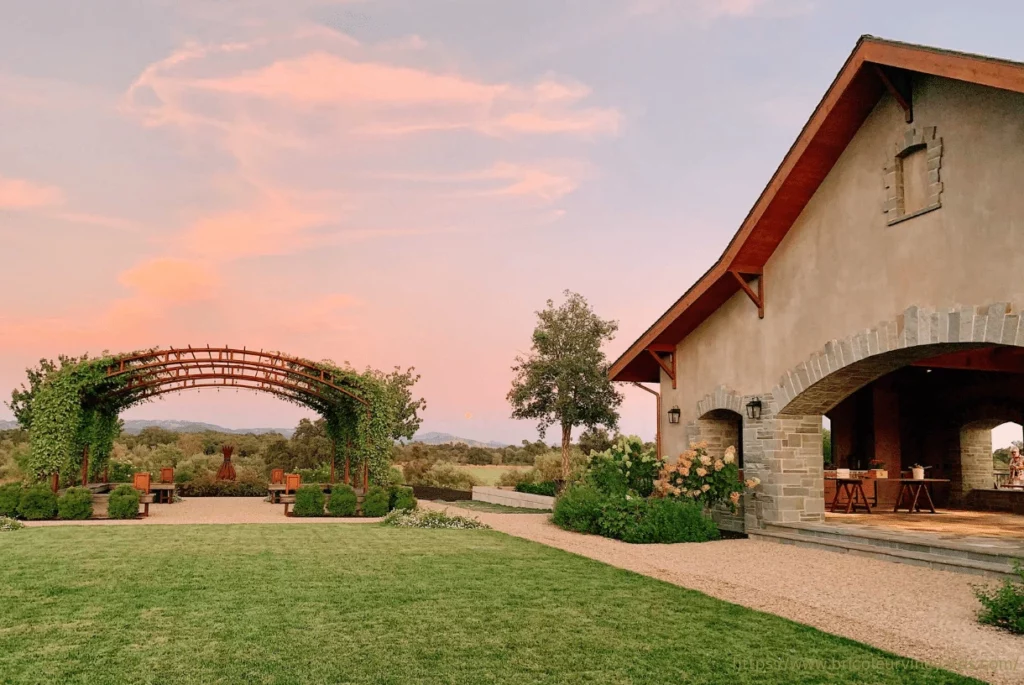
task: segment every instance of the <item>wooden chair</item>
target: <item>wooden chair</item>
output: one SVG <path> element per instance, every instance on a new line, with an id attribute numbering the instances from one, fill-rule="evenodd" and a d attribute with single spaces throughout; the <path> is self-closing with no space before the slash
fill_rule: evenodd
<path id="1" fill-rule="evenodd" d="M 174 482 L 174 469 L 171 467 L 166 467 L 160 469 L 160 483 L 170 483 Z"/>
<path id="2" fill-rule="evenodd" d="M 285 480 L 285 492 L 280 499 L 284 506 L 285 517 L 293 515 L 289 510 L 289 506 L 295 503 L 296 498 L 295 494 L 301 483 L 301 478 L 300 474 L 286 474 L 284 478 Z"/>
<path id="3" fill-rule="evenodd" d="M 277 469 L 273 469 L 271 473 L 270 482 L 272 484 L 282 484 L 284 481 L 284 470 L 279 468 Z"/>
<path id="4" fill-rule="evenodd" d="M 144 494 L 150 494 L 151 478 L 151 474 L 147 472 L 142 472 L 133 474 L 133 487 Z"/>
<path id="5" fill-rule="evenodd" d="M 133 487 L 141 492 L 140 502 L 144 507 L 143 516 L 148 518 L 149 512 L 149 505 L 155 500 L 150 491 L 151 481 L 151 474 L 147 472 L 141 472 L 133 474 Z"/>

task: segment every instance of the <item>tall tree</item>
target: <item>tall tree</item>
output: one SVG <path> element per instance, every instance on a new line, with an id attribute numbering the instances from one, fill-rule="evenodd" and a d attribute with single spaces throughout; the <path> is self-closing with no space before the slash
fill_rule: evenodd
<path id="1" fill-rule="evenodd" d="M 584 297 L 567 290 L 565 303 L 557 306 L 549 299 L 544 310 L 537 312 L 538 324 L 533 333 L 531 353 L 517 356 L 513 368 L 515 378 L 507 398 L 511 405 L 513 418 L 538 420 L 538 431 L 543 439 L 548 427 L 557 423 L 561 426 L 562 467 L 563 477 L 567 479 L 571 473 L 569 460 L 572 430 L 576 426 L 616 428 L 619 418 L 617 408 L 623 400 L 608 377 L 608 364 L 601 344 L 613 339 L 618 326 L 616 321 L 602 319 L 596 315 Z"/>

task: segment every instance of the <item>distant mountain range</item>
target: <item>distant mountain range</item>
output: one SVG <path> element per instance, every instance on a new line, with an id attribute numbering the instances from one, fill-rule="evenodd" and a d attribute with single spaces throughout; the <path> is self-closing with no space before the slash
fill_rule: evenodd
<path id="1" fill-rule="evenodd" d="M 508 443 L 493 441 L 484 442 L 457 436 L 448 433 L 434 432 L 415 434 L 412 442 L 420 442 L 427 445 L 456 444 L 461 443 L 471 447 L 487 447 L 498 448 L 508 446 Z"/>
<path id="2" fill-rule="evenodd" d="M 125 420 L 124 425 L 124 432 L 131 435 L 138 435 L 144 428 L 157 427 L 180 433 L 198 433 L 208 431 L 231 434 L 254 434 L 277 433 L 289 438 L 294 434 L 294 428 L 256 428 L 232 429 L 209 423 L 178 420 Z M 508 443 L 493 441 L 484 442 L 457 436 L 452 434 L 439 432 L 427 432 L 414 435 L 413 441 L 429 445 L 454 444 L 461 443 L 471 447 L 489 447 L 494 448 L 507 447 Z M 0 420 L 0 430 L 10 430 L 18 427 L 17 421 Z"/>

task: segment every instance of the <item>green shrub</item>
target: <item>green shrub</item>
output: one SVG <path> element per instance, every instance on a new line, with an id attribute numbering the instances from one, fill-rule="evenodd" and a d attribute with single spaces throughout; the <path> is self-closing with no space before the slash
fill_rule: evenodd
<path id="1" fill-rule="evenodd" d="M 379 486 L 371 486 L 363 501 L 362 510 L 363 516 L 370 517 L 380 517 L 384 516 L 388 513 L 390 496 L 387 490 Z"/>
<path id="2" fill-rule="evenodd" d="M 496 484 L 502 486 L 516 487 L 523 483 L 535 483 L 538 471 L 534 468 L 528 469 L 511 469 L 502 473 L 499 477 Z"/>
<path id="3" fill-rule="evenodd" d="M 556 482 L 551 481 L 537 483 L 521 482 L 515 485 L 515 491 L 523 493 L 555 497 L 557 490 Z"/>
<path id="4" fill-rule="evenodd" d="M 191 482 L 194 478 L 194 474 L 189 470 L 176 470 L 174 474 L 174 482 L 177 484 L 182 484 Z"/>
<path id="5" fill-rule="evenodd" d="M 593 486 L 585 484 L 577 484 L 567 487 L 555 501 L 552 520 L 557 526 L 576 532 L 596 534 L 600 532 L 599 524 L 602 512 L 602 508 L 607 498 Z"/>
<path id="6" fill-rule="evenodd" d="M 18 515 L 22 486 L 18 483 L 10 483 L 5 485 L 0 486 L 0 517 L 14 517 Z"/>
<path id="7" fill-rule="evenodd" d="M 299 468 L 294 471 L 300 475 L 302 483 L 327 483 L 330 479 L 330 463 L 325 463 L 319 465 L 314 468 Z"/>
<path id="8" fill-rule="evenodd" d="M 18 509 L 19 516 L 27 520 L 45 520 L 55 518 L 57 513 L 57 498 L 48 485 L 44 484 L 38 484 L 28 487 L 22 491 Z"/>
<path id="9" fill-rule="evenodd" d="M 319 517 L 324 515 L 325 501 L 324 493 L 319 485 L 307 484 L 299 487 L 295 496 L 294 515 L 300 517 Z"/>
<path id="10" fill-rule="evenodd" d="M 411 487 L 394 485 L 389 490 L 389 509 L 392 510 L 398 509 L 403 510 L 413 510 L 417 508 L 417 501 Z"/>
<path id="11" fill-rule="evenodd" d="M 233 481 L 220 481 L 205 478 L 196 479 L 178 484 L 178 493 L 183 497 L 266 497 L 268 494 L 267 483 L 252 483 Z"/>
<path id="12" fill-rule="evenodd" d="M 16 519 L 10 517 L 0 516 L 0 532 L 13 531 L 18 530 L 24 527 L 24 524 Z"/>
<path id="13" fill-rule="evenodd" d="M 139 469 L 131 463 L 112 459 L 109 462 L 109 481 L 115 483 L 120 483 L 131 482 L 134 474 Z"/>
<path id="14" fill-rule="evenodd" d="M 396 509 L 385 516 L 383 524 L 390 526 L 435 529 L 489 529 L 487 525 L 474 518 L 450 515 L 445 511 L 428 510 L 412 511 Z"/>
<path id="15" fill-rule="evenodd" d="M 58 517 L 63 520 L 82 520 L 90 518 L 93 512 L 92 493 L 89 489 L 81 487 L 68 488 L 57 500 Z"/>
<path id="16" fill-rule="evenodd" d="M 684 500 L 631 498 L 627 499 L 609 498 L 604 504 L 598 526 L 601 535 L 631 543 L 660 543 L 703 542 L 719 538 L 719 531 L 714 521 L 704 514 L 703 507 L 698 503 Z"/>
<path id="17" fill-rule="evenodd" d="M 130 485 L 126 484 L 118 485 L 110 494 L 108 501 L 108 516 L 113 519 L 132 519 L 137 518 L 140 500 L 140 493 Z"/>
<path id="18" fill-rule="evenodd" d="M 482 483 L 470 473 L 449 462 L 437 462 L 422 472 L 407 465 L 405 474 L 407 482 L 413 485 L 420 485 L 454 489 L 468 491 L 474 486 Z"/>
<path id="19" fill-rule="evenodd" d="M 978 616 L 979 622 L 989 625 L 995 626 L 1016 634 L 1024 634 L 1024 569 L 1019 562 L 1015 562 L 1014 568 L 1021 581 L 1007 579 L 999 588 L 993 589 L 982 587 L 975 588 L 975 594 L 982 606 Z"/>
<path id="20" fill-rule="evenodd" d="M 607 451 L 592 454 L 586 478 L 602 492 L 608 495 L 623 497 L 628 494 L 649 497 L 654 490 L 654 484 L 660 473 L 663 462 L 652 449 L 647 449 L 641 439 L 635 436 L 623 436 L 618 438 L 613 446 Z"/>
<path id="21" fill-rule="evenodd" d="M 333 484 L 331 495 L 327 503 L 327 510 L 329 515 L 339 517 L 350 517 L 356 515 L 357 505 L 357 497 L 355 491 L 351 486 L 344 484 Z"/>

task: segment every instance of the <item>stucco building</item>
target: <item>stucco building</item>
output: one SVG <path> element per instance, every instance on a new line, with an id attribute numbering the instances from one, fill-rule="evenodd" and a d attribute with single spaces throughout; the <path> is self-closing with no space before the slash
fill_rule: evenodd
<path id="1" fill-rule="evenodd" d="M 693 441 L 707 439 L 713 451 L 737 444 L 745 475 L 759 477 L 762 485 L 745 497 L 743 510 L 733 527 L 758 528 L 772 522 L 822 521 L 825 507 L 821 426 L 823 415 L 831 420 L 835 463 L 860 469 L 879 459 L 893 476 L 919 462 L 951 482 L 937 493 L 944 500 L 969 505 L 973 492 L 993 488 L 990 428 L 1006 421 L 1024 421 L 1024 246 L 1024 64 L 892 42 L 866 36 L 861 39 L 720 259 L 612 365 L 613 380 L 660 383 L 659 429 L 663 455 L 675 457 Z M 879 501 L 891 503 L 896 482 L 879 485 Z M 671 409 L 678 408 L 678 424 L 668 421 Z"/>

